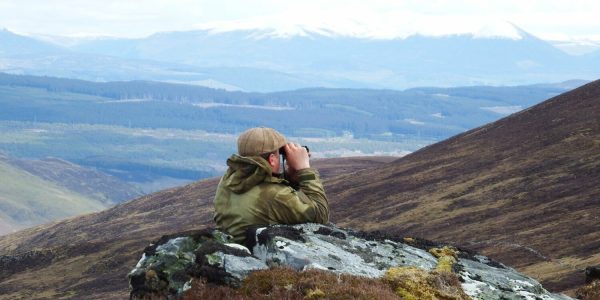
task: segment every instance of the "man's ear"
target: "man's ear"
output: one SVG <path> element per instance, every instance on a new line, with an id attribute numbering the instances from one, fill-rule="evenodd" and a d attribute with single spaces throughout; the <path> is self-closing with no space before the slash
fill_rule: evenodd
<path id="1" fill-rule="evenodd" d="M 271 153 L 268 160 L 269 164 L 273 167 L 275 166 L 277 161 L 279 158 L 277 154 L 273 153 Z"/>

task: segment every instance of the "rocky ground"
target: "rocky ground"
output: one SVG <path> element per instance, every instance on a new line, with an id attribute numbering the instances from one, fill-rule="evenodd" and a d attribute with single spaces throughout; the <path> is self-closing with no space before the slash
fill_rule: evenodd
<path id="1" fill-rule="evenodd" d="M 570 299 L 566 296 L 549 293 L 538 282 L 486 257 L 451 247 L 408 237 L 402 238 L 377 235 L 340 229 L 332 225 L 310 224 L 295 225 L 278 225 L 256 229 L 245 246 L 229 243 L 229 236 L 212 229 L 164 237 L 147 247 L 135 268 L 129 273 L 132 299 L 160 298 L 204 294 L 208 295 L 213 288 L 220 289 L 219 294 L 226 291 L 209 283 L 230 287 L 229 296 L 253 296 L 275 299 L 283 295 L 263 292 L 283 288 L 289 284 L 288 296 L 304 296 L 308 298 L 343 298 L 339 290 L 334 287 L 313 283 L 301 288 L 299 281 L 279 282 L 264 282 L 260 288 L 248 289 L 256 277 L 266 276 L 264 272 L 287 274 L 279 268 L 285 267 L 297 272 L 312 270 L 356 277 L 357 281 L 373 279 L 381 285 L 377 290 L 351 291 L 359 294 L 360 298 L 371 298 L 386 292 L 400 299 Z M 252 274 L 260 270 L 268 270 L 256 275 Z M 327 276 L 317 272 L 314 276 Z"/>

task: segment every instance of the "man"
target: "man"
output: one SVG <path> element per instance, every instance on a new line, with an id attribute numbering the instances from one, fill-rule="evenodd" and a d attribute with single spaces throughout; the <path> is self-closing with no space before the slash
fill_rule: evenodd
<path id="1" fill-rule="evenodd" d="M 327 223 L 329 215 L 328 203 L 318 172 L 310 167 L 309 157 L 307 149 L 296 144 L 288 143 L 283 135 L 274 129 L 261 127 L 249 129 L 240 135 L 237 142 L 238 154 L 233 154 L 227 161 L 228 169 L 218 185 L 214 201 L 215 209 L 214 219 L 219 229 L 228 233 L 233 236 L 233 242 L 244 243 L 247 229 L 252 226 L 259 225 L 284 224 L 294 224 L 310 222 L 321 223 Z M 282 178 L 280 157 L 281 151 L 285 153 L 289 177 L 292 182 Z M 298 186 L 297 190 L 292 188 L 292 184 Z"/>

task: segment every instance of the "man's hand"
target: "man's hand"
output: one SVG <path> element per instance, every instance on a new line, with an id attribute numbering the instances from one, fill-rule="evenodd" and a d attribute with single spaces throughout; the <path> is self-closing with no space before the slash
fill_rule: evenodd
<path id="1" fill-rule="evenodd" d="M 291 172 L 290 173 L 298 171 L 310 167 L 309 158 L 309 154 L 305 148 L 297 144 L 289 143 L 284 146 L 288 166 Z"/>

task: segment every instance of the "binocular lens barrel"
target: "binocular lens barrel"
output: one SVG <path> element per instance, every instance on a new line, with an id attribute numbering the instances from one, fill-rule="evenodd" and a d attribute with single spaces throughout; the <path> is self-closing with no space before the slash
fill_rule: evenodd
<path id="1" fill-rule="evenodd" d="M 286 155 L 284 146 L 283 148 L 282 146 L 279 150 L 280 154 L 285 157 Z M 300 146 L 304 148 L 307 150 L 307 153 L 310 153 L 309 147 L 305 145 Z"/>

